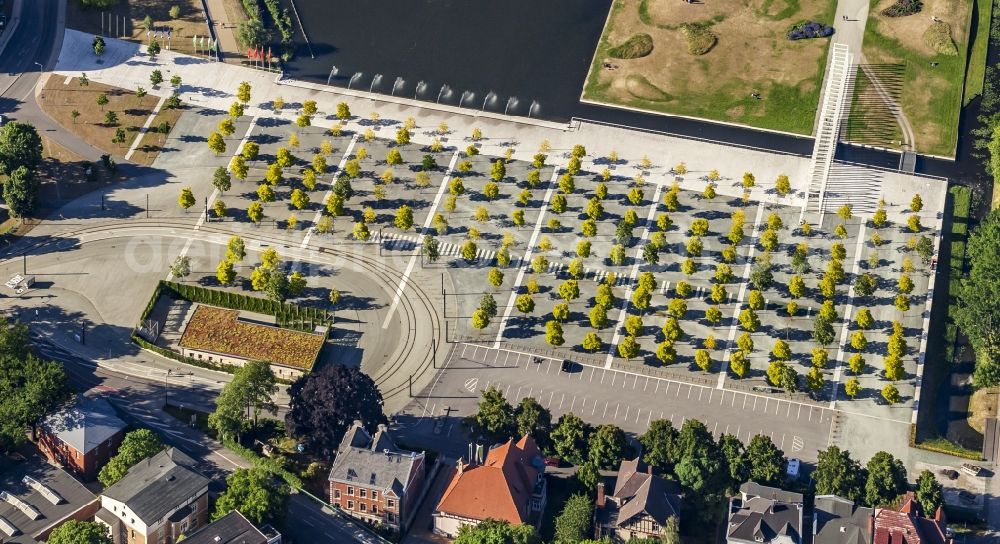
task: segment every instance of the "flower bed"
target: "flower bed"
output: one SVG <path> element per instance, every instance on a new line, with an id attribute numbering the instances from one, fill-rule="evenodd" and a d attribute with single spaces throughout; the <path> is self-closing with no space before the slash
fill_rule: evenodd
<path id="1" fill-rule="evenodd" d="M 306 370 L 311 369 L 325 340 L 323 335 L 302 332 L 271 326 L 255 324 L 238 320 L 238 311 L 199 305 L 186 326 L 180 342 L 181 346 L 188 349 L 209 351 L 250 360 L 261 360 L 285 366 Z"/>
<path id="2" fill-rule="evenodd" d="M 788 40 L 796 40 L 817 38 L 830 37 L 834 32 L 833 27 L 813 21 L 803 21 L 792 26 L 788 33 Z"/>

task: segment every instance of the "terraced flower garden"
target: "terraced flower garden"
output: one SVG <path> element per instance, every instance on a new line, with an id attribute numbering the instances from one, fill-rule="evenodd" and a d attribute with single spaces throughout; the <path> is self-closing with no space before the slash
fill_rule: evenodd
<path id="1" fill-rule="evenodd" d="M 308 333 L 248 322 L 238 319 L 239 311 L 198 304 L 181 337 L 180 345 L 188 349 L 208 351 L 250 360 L 259 360 L 310 371 L 325 341 L 324 335 Z"/>

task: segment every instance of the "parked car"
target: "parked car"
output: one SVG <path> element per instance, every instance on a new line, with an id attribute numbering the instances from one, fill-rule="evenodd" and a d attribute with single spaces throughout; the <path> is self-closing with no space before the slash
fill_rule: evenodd
<path id="1" fill-rule="evenodd" d="M 567 359 L 564 359 L 561 364 L 560 368 L 561 372 L 569 372 L 572 366 L 573 362 Z"/>
<path id="2" fill-rule="evenodd" d="M 543 458 L 544 464 L 545 466 L 554 467 L 559 467 L 561 463 L 561 458 L 553 456 L 548 456 Z"/>

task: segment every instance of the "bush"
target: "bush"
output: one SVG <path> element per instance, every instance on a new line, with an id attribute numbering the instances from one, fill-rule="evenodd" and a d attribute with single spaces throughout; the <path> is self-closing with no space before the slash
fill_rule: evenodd
<path id="1" fill-rule="evenodd" d="M 792 26 L 787 35 L 789 40 L 794 40 L 818 38 L 829 37 L 835 32 L 832 27 L 813 21 L 802 21 Z"/>
<path id="2" fill-rule="evenodd" d="M 922 2 L 919 0 L 896 0 L 896 2 L 890 6 L 882 10 L 881 15 L 888 17 L 901 17 L 916 14 L 922 10 Z"/>
<path id="3" fill-rule="evenodd" d="M 710 51 L 717 42 L 717 38 L 715 34 L 710 31 L 707 26 L 696 24 L 686 23 L 681 25 L 681 32 L 687 43 L 689 53 L 693 55 L 703 55 Z"/>
<path id="4" fill-rule="evenodd" d="M 958 56 L 958 50 L 953 41 L 950 34 L 950 25 L 942 21 L 936 21 L 931 24 L 923 34 L 923 39 L 927 46 L 937 53 L 948 56 Z"/>
<path id="5" fill-rule="evenodd" d="M 641 33 L 632 36 L 627 40 L 618 46 L 610 48 L 608 52 L 609 56 L 620 59 L 634 59 L 643 57 L 649 55 L 653 49 L 653 39 L 649 34 Z"/>

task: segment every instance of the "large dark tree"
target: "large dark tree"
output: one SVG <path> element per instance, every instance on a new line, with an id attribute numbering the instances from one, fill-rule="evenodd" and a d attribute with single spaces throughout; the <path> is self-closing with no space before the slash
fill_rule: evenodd
<path id="1" fill-rule="evenodd" d="M 478 410 L 475 416 L 476 427 L 485 437 L 495 442 L 504 441 L 510 437 L 514 429 L 514 409 L 505 399 L 502 392 L 493 386 L 482 392 Z"/>
<path id="2" fill-rule="evenodd" d="M 968 277 L 962 281 L 956 308 L 956 322 L 973 345 L 976 354 L 975 385 L 981 388 L 1000 384 L 1000 317 L 1000 274 L 1000 210 L 993 210 L 973 231 L 969 239 L 968 251 L 970 267 Z"/>
<path id="3" fill-rule="evenodd" d="M 887 452 L 881 451 L 875 454 L 867 464 L 867 470 L 868 474 L 865 486 L 865 499 L 867 504 L 873 508 L 890 504 L 901 494 L 906 490 L 907 485 L 905 468 L 902 462 Z"/>
<path id="4" fill-rule="evenodd" d="M 35 209 L 39 187 L 38 179 L 35 171 L 25 166 L 20 166 L 11 172 L 9 176 L 3 183 L 2 191 L 4 200 L 9 207 L 11 215 L 17 218 L 22 218 L 30 215 Z"/>
<path id="5" fill-rule="evenodd" d="M 669 420 L 659 419 L 651 422 L 646 432 L 638 438 L 643 450 L 643 456 L 646 463 L 664 472 L 671 472 L 675 461 L 675 450 L 678 433 Z"/>
<path id="6" fill-rule="evenodd" d="M 13 121 L 0 128 L 0 175 L 8 175 L 18 168 L 23 166 L 34 172 L 42 161 L 42 145 L 40 137 L 34 127 L 27 123 Z"/>
<path id="7" fill-rule="evenodd" d="M 752 480 L 765 485 L 773 486 L 778 484 L 783 476 L 787 465 L 787 461 L 782 451 L 776 447 L 771 439 L 765 435 L 758 434 L 751 439 L 746 451 L 748 463 L 750 467 L 750 476 Z"/>
<path id="8" fill-rule="evenodd" d="M 929 517 L 933 517 L 937 509 L 943 504 L 942 485 L 937 480 L 932 472 L 928 470 L 923 470 L 920 474 L 917 481 L 916 499 L 920 504 L 925 516 Z"/>
<path id="9" fill-rule="evenodd" d="M 23 442 L 26 437 L 24 428 L 36 425 L 48 412 L 68 397 L 69 391 L 66 375 L 61 365 L 55 362 L 40 360 L 30 353 L 31 348 L 26 327 L 21 323 L 9 324 L 3 321 L 0 325 L 0 404 L 0 451 L 7 450 Z"/>
<path id="10" fill-rule="evenodd" d="M 728 488 L 734 489 L 750 478 L 750 468 L 747 457 L 746 451 L 743 444 L 736 436 L 729 434 L 723 434 L 719 439 L 719 447 L 727 463 L 729 472 L 729 479 Z"/>
<path id="11" fill-rule="evenodd" d="M 515 423 L 518 437 L 530 434 L 537 444 L 544 449 L 548 449 L 550 443 L 549 434 L 551 430 L 551 413 L 531 397 L 525 397 L 515 409 Z"/>
<path id="12" fill-rule="evenodd" d="M 299 379 L 289 387 L 290 409 L 285 419 L 287 433 L 327 456 L 338 447 L 341 439 L 349 425 L 355 420 L 360 420 L 369 431 L 373 433 L 378 424 L 388 423 L 383 410 L 383 398 L 373 380 L 355 367 L 346 367 L 342 365 L 329 365 Z"/>
<path id="13" fill-rule="evenodd" d="M 588 442 L 588 457 L 590 462 L 601 468 L 608 469 L 617 468 L 626 454 L 627 440 L 622 429 L 612 424 L 599 425 L 590 436 Z"/>
<path id="14" fill-rule="evenodd" d="M 836 446 L 832 446 L 818 452 L 818 459 L 813 478 L 816 483 L 816 494 L 821 495 L 833 494 L 854 501 L 860 501 L 864 494 L 865 482 L 865 471 L 857 461 L 851 458 L 849 452 Z"/>
<path id="15" fill-rule="evenodd" d="M 583 462 L 586 456 L 586 439 L 587 427 L 580 417 L 571 412 L 562 416 L 552 432 L 551 437 L 555 451 L 564 460 L 573 464 L 579 464 Z"/>

